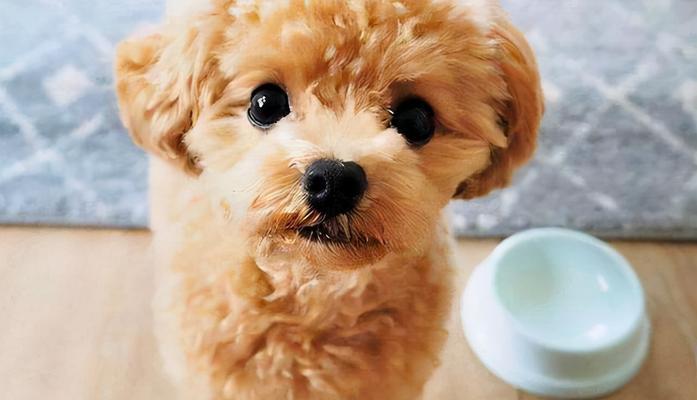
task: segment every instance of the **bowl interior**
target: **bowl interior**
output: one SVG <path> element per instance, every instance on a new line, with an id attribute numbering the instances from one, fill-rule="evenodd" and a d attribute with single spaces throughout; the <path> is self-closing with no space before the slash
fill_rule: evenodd
<path id="1" fill-rule="evenodd" d="M 549 234 L 518 241 L 504 252 L 498 261 L 494 280 L 495 290 L 502 304 L 526 333 L 542 343 L 556 347 L 582 350 L 610 342 L 628 333 L 643 310 L 643 295 L 639 284 L 633 272 L 623 259 L 606 246 L 581 237 Z"/>

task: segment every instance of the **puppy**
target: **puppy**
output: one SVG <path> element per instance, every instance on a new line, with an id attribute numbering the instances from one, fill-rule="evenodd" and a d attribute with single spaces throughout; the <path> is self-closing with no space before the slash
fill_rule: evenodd
<path id="1" fill-rule="evenodd" d="M 151 153 L 151 216 L 157 272 L 156 330 L 165 365 L 185 399 L 411 399 L 419 397 L 424 384 L 436 365 L 446 334 L 443 328 L 451 298 L 449 234 L 439 214 L 450 199 L 478 197 L 507 183 L 513 170 L 531 156 L 543 108 L 537 67 L 529 46 L 494 1 L 408 0 L 191 1 L 176 9 L 157 33 L 121 42 L 116 55 L 116 86 L 122 118 L 134 141 Z"/>

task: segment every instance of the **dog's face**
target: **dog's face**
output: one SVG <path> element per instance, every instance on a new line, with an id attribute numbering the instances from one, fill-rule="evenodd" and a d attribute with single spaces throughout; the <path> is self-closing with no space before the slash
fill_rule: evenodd
<path id="1" fill-rule="evenodd" d="M 428 242 L 441 208 L 453 197 L 474 197 L 507 183 L 512 170 L 531 155 L 542 110 L 539 80 L 534 60 L 522 36 L 513 29 L 494 5 L 482 10 L 441 1 L 315 1 L 215 2 L 208 11 L 170 24 L 162 33 L 122 43 L 117 54 L 117 88 L 123 118 L 137 143 L 171 160 L 203 181 L 212 204 L 221 211 L 220 216 L 239 221 L 257 251 L 285 250 L 297 252 L 313 263 L 336 267 L 354 267 L 375 261 L 389 252 L 417 251 Z"/>

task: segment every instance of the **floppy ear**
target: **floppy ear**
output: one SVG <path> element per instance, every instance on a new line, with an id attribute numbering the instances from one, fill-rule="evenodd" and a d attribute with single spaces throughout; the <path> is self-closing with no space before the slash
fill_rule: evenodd
<path id="1" fill-rule="evenodd" d="M 189 28 L 179 27 L 180 33 L 172 35 L 154 34 L 144 37 L 125 40 L 117 48 L 115 66 L 116 88 L 121 118 L 135 143 L 147 150 L 184 168 L 187 172 L 196 173 L 197 169 L 194 159 L 188 152 L 182 139 L 195 122 L 201 108 L 213 101 L 222 88 L 216 61 L 210 55 L 210 49 L 213 39 L 211 33 L 194 27 Z"/>
<path id="2" fill-rule="evenodd" d="M 497 66 L 505 83 L 509 97 L 495 106 L 500 119 L 499 124 L 507 139 L 506 148 L 492 148 L 491 163 L 486 169 L 463 182 L 459 185 L 454 197 L 467 199 L 484 195 L 494 189 L 506 186 L 510 181 L 513 171 L 529 159 L 533 153 L 536 145 L 537 132 L 544 109 L 543 98 L 538 69 L 533 53 L 521 32 L 514 27 L 503 14 L 496 16 L 495 24 L 491 28 L 490 35 L 498 46 Z"/>

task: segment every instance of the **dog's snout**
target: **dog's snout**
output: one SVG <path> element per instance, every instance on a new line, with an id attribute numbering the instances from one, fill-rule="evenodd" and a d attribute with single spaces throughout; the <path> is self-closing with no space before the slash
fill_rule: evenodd
<path id="1" fill-rule="evenodd" d="M 329 217 L 347 213 L 353 210 L 365 191 L 367 184 L 366 174 L 361 166 L 354 162 L 346 162 L 330 159 L 320 159 L 312 163 L 305 172 L 303 184 L 309 206 L 313 209 Z"/>

